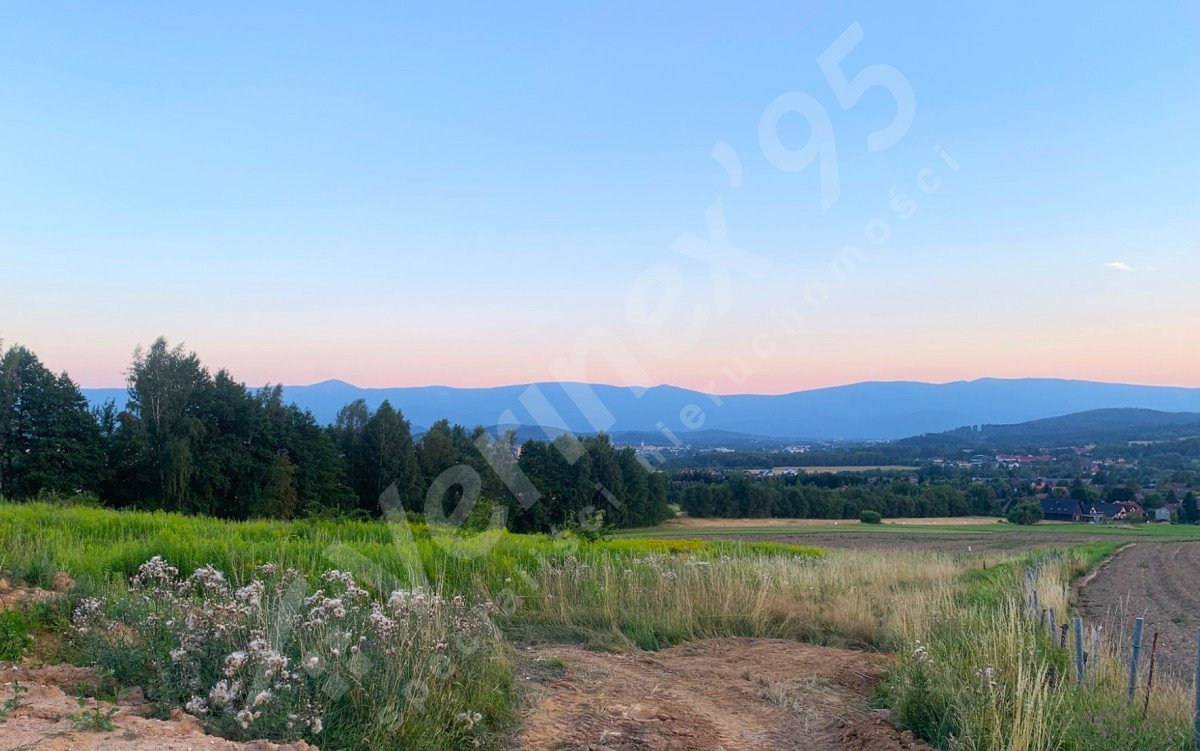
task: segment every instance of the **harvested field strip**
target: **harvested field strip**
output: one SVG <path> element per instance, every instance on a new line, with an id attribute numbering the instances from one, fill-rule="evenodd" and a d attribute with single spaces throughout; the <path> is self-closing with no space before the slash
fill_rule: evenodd
<path id="1" fill-rule="evenodd" d="M 1088 623 L 1102 624 L 1106 632 L 1113 634 L 1124 655 L 1129 651 L 1128 637 L 1134 618 L 1145 617 L 1147 652 L 1153 634 L 1158 633 L 1158 670 L 1188 681 L 1195 673 L 1196 637 L 1200 624 L 1200 591 L 1196 587 L 1197 574 L 1200 570 L 1200 544 L 1194 543 L 1133 545 L 1123 550 L 1097 572 L 1096 576 L 1081 589 L 1079 596 L 1082 615 Z"/>

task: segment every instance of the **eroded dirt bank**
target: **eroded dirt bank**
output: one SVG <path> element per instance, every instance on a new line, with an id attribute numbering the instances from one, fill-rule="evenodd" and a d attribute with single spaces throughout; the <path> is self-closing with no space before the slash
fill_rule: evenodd
<path id="1" fill-rule="evenodd" d="M 76 695 L 89 692 L 96 684 L 96 676 L 91 670 L 62 665 L 33 668 L 0 665 L 0 703 L 14 696 L 14 685 L 18 683 L 28 691 L 21 696 L 20 703 L 0 726 L 0 749 L 7 751 L 216 751 L 306 751 L 312 747 L 302 742 L 289 745 L 280 745 L 267 742 L 231 742 L 204 733 L 195 719 L 181 713 L 166 721 L 147 718 L 148 709 L 137 691 L 120 699 L 116 705 L 118 710 L 112 718 L 113 730 L 82 729 L 79 722 L 71 717 L 96 712 L 106 715 L 113 704 L 89 699 L 82 708 Z"/>

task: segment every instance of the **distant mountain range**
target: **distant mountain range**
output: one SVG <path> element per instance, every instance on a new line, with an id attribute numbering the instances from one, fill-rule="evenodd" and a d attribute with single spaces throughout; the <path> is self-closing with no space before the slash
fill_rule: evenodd
<path id="1" fill-rule="evenodd" d="M 715 397 L 670 385 L 639 389 L 614 386 L 554 383 L 483 388 L 422 387 L 362 388 L 337 380 L 305 386 L 285 386 L 285 398 L 309 410 L 322 423 L 332 422 L 341 406 L 361 397 L 373 408 L 386 399 L 402 410 L 414 426 L 427 426 L 442 418 L 464 425 L 510 425 L 537 426 L 583 434 L 603 430 L 614 433 L 639 432 L 665 445 L 664 427 L 686 442 L 699 431 L 721 431 L 777 439 L 859 441 L 877 439 L 896 439 L 952 430 L 963 426 L 1007 425 L 1095 410 L 1130 408 L 1168 412 L 1200 412 L 1200 389 L 1130 385 L 1054 379 L 983 379 L 943 384 L 908 382 L 872 382 L 779 395 L 736 395 Z M 126 397 L 125 389 L 84 389 L 84 393 L 94 405 L 112 399 L 123 407 Z"/>

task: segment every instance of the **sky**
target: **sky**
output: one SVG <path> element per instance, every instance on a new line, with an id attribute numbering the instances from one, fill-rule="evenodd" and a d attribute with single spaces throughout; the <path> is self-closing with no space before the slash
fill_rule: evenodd
<path id="1" fill-rule="evenodd" d="M 164 335 L 251 385 L 343 379 L 361 386 L 480 386 L 555 380 L 677 385 L 720 393 L 776 393 L 869 380 L 949 381 L 985 377 L 1055 377 L 1200 387 L 1200 148 L 1200 7 L 1188 2 L 1002 4 L 792 2 L 730 3 L 553 3 L 403 6 L 390 3 L 44 3 L 3 6 L 0 17 L 0 339 L 31 347 L 47 365 L 90 387 L 122 385 L 134 349 Z"/>

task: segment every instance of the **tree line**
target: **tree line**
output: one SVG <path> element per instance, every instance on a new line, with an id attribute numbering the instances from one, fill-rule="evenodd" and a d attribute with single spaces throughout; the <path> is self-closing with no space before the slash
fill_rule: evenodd
<path id="1" fill-rule="evenodd" d="M 742 473 L 706 476 L 672 482 L 669 491 L 669 498 L 692 516 L 734 518 L 772 518 L 859 519 L 863 511 L 877 512 L 884 518 L 920 517 L 920 518 L 994 514 L 998 511 L 997 494 L 993 488 L 982 483 L 916 482 L 906 479 L 857 479 L 842 475 L 809 475 L 762 478 L 751 478 Z"/>
<path id="2" fill-rule="evenodd" d="M 362 399 L 343 407 L 332 426 L 319 425 L 311 413 L 285 401 L 281 386 L 250 389 L 222 369 L 212 375 L 195 354 L 161 340 L 136 352 L 128 375 L 128 404 L 119 411 L 113 402 L 94 410 L 67 374 L 53 375 L 27 347 L 0 348 L 0 496 L 17 500 L 86 494 L 109 506 L 204 514 L 229 519 L 300 517 L 331 514 L 380 515 L 380 497 L 393 486 L 406 511 L 451 514 L 463 494 L 463 486 L 444 479 L 443 472 L 465 466 L 478 476 L 478 490 L 488 509 L 502 508 L 506 525 L 515 531 L 534 532 L 574 526 L 603 510 L 605 523 L 614 526 L 654 525 L 668 516 L 665 479 L 642 466 L 632 449 L 614 447 L 607 436 L 557 439 L 554 444 L 530 439 L 517 447 L 513 434 L 491 437 L 483 427 L 469 429 L 440 420 L 418 437 L 401 411 L 386 401 L 373 411 Z M 427 504 L 427 492 L 442 477 L 434 502 Z"/>

